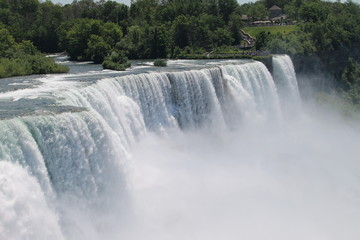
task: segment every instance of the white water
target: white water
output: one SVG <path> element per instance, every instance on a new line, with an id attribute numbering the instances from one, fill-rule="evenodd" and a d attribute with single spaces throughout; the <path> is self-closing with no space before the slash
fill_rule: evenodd
<path id="1" fill-rule="evenodd" d="M 36 239 L 40 240 L 55 239 L 63 240 L 63 238 L 56 214 L 52 212 L 47 203 L 43 192 L 35 178 L 31 176 L 22 168 L 16 164 L 2 160 L 0 163 L 0 233 L 0 239 Z"/>
<path id="2" fill-rule="evenodd" d="M 298 86 L 295 73 L 293 64 L 289 56 L 285 55 L 278 55 L 273 57 L 273 69 L 274 81 L 276 82 L 279 95 L 281 99 L 281 104 L 284 110 L 289 114 L 295 114 L 295 115 L 301 111 L 301 100 L 300 95 L 298 90 Z"/>
<path id="3" fill-rule="evenodd" d="M 55 92 L 55 96 L 62 104 L 86 108 L 88 111 L 23 117 L 0 121 L 0 239 L 82 239 L 86 240 L 111 239 L 298 239 L 358 239 L 360 235 L 359 149 L 360 130 L 336 118 L 321 118 L 324 114 L 306 112 L 302 109 L 294 71 L 290 58 L 286 56 L 276 56 L 273 63 L 275 81 L 262 63 L 231 64 L 199 70 L 132 75 L 105 79 L 84 87 L 74 87 Z"/>

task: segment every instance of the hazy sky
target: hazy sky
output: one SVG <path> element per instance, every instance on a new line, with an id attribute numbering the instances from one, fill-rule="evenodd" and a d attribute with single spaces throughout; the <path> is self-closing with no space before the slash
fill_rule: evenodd
<path id="1" fill-rule="evenodd" d="M 52 2 L 57 3 L 66 4 L 71 3 L 74 1 L 72 0 L 51 0 Z M 118 2 L 123 3 L 129 5 L 130 5 L 131 0 L 115 0 Z M 241 4 L 248 2 L 254 2 L 257 0 L 239 0 L 237 1 Z"/>

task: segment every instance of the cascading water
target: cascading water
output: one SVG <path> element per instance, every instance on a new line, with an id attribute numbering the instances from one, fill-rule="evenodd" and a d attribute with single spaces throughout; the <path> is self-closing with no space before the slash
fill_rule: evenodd
<path id="1" fill-rule="evenodd" d="M 281 99 L 281 103 L 284 110 L 289 112 L 289 111 L 293 114 L 299 112 L 301 107 L 301 100 L 293 64 L 289 56 L 285 55 L 277 55 L 273 57 L 273 66 L 274 72 L 273 70 L 274 79 L 277 85 L 278 92 Z"/>
<path id="2" fill-rule="evenodd" d="M 65 82 L 67 86 L 54 91 L 49 79 L 45 78 L 44 83 L 51 85 L 41 92 L 30 90 L 0 94 L 0 98 L 27 99 L 41 104 L 29 104 L 26 111 L 20 107 L 18 111 L 5 114 L 0 124 L 0 239 L 53 239 L 57 240 L 88 239 L 240 239 L 356 239 L 360 234 L 357 226 L 359 213 L 358 164 L 355 160 L 360 151 L 354 147 L 360 135 L 346 128 L 338 130 L 317 124 L 303 113 L 294 70 L 290 58 L 285 55 L 273 56 L 273 77 L 263 64 L 255 61 L 218 63 L 189 70 L 145 73 L 106 78 L 98 81 L 84 84 Z M 299 114 L 291 121 L 286 117 L 294 114 L 293 108 Z M 333 134 L 343 140 L 340 144 Z"/>

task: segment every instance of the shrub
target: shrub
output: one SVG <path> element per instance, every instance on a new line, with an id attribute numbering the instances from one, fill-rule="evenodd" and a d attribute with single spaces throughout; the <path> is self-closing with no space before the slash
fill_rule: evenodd
<path id="1" fill-rule="evenodd" d="M 23 54 L 25 55 L 16 54 L 16 58 L 0 58 L 0 78 L 15 76 L 19 76 L 35 74 L 63 73 L 68 72 L 68 67 L 61 65 L 55 63 L 53 59 L 47 58 L 42 54 L 32 55 Z"/>
<path id="2" fill-rule="evenodd" d="M 128 60 L 123 51 L 114 51 L 109 55 L 111 56 L 106 57 L 102 65 L 104 69 L 109 69 L 119 71 L 124 71 L 131 66 L 131 64 Z"/>
<path id="3" fill-rule="evenodd" d="M 156 59 L 154 62 L 154 66 L 159 67 L 166 67 L 167 65 L 167 61 L 163 59 Z"/>

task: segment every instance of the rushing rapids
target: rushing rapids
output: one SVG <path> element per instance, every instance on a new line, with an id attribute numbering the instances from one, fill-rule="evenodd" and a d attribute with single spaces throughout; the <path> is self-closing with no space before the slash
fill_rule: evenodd
<path id="1" fill-rule="evenodd" d="M 335 196 L 327 191 L 324 197 L 316 192 L 317 187 L 308 191 L 301 170 L 307 171 L 308 166 L 314 164 L 314 171 L 319 168 L 327 169 L 321 165 L 327 156 L 330 163 L 334 158 L 310 148 L 321 161 L 310 163 L 295 146 L 304 147 L 293 137 L 297 131 L 286 132 L 282 126 L 288 121 L 288 116 L 300 116 L 302 110 L 299 92 L 291 60 L 288 56 L 280 55 L 273 58 L 273 77 L 265 66 L 259 62 L 217 64 L 206 68 L 178 71 L 143 73 L 107 78 L 85 84 L 75 84 L 51 93 L 50 109 L 41 106 L 23 114 L 4 115 L 0 123 L 0 239 L 121 239 L 142 239 L 146 237 L 152 239 L 240 239 L 261 239 L 264 235 L 256 233 L 255 228 L 263 229 L 268 239 L 284 239 L 290 236 L 294 239 L 338 239 L 347 231 L 347 239 L 355 239 L 352 234 L 360 232 L 350 224 L 344 228 L 337 226 L 338 232 L 331 231 L 328 236 L 323 228 L 335 226 L 332 221 L 319 226 L 319 230 L 305 224 L 308 215 L 300 216 L 305 206 L 295 207 L 302 201 L 310 201 L 306 194 L 313 194 L 321 201 Z M 355 221 L 358 209 L 341 205 L 338 216 Z M 283 176 L 295 190 L 298 179 L 300 189 L 283 196 L 290 188 L 279 182 L 278 176 Z M 293 161 L 298 158 L 306 163 L 296 162 L 288 168 L 287 158 Z M 329 186 L 321 179 L 313 184 L 319 184 L 319 189 Z M 327 204 L 329 209 L 337 206 L 335 201 L 343 201 L 339 198 Z M 284 153 L 278 152 L 281 144 L 291 149 Z M 271 220 L 270 215 L 283 214 L 267 227 Z M 274 154 L 273 168 L 265 159 Z M 35 93 L 39 99 L 48 95 L 49 88 L 44 93 Z M 2 94 L 7 98 L 17 96 L 15 92 Z M 269 195 L 268 203 L 261 204 L 260 199 Z M 254 200 L 249 199 L 249 191 L 253 187 Z M 294 224 L 286 225 L 286 220 L 293 217 Z M 321 211 L 314 215 L 325 221 Z M 264 155 L 249 149 L 257 147 Z M 316 204 L 310 204 L 309 210 L 314 211 Z M 352 154 L 347 165 L 352 166 Z M 34 98 L 22 95 L 19 99 Z M 347 193 L 357 194 L 351 188 Z M 310 174 L 309 179 L 315 176 L 315 172 Z M 266 166 L 263 170 L 255 166 Z M 228 221 L 226 225 L 217 221 Z M 217 231 L 211 231 L 217 225 Z"/>

